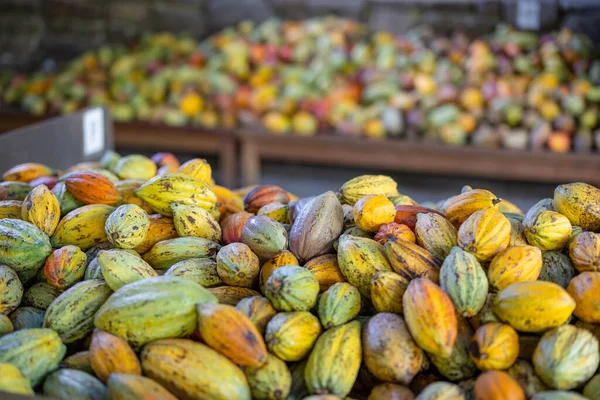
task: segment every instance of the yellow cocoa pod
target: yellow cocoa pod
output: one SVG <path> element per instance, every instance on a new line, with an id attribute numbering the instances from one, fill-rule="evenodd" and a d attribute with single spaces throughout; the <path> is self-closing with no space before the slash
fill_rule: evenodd
<path id="1" fill-rule="evenodd" d="M 96 329 L 92 335 L 89 351 L 90 363 L 93 370 L 96 375 L 101 381 L 106 383 L 110 374 L 115 373 L 124 373 L 136 375 L 141 375 L 141 365 L 135 353 L 126 340 L 101 330 Z"/>
<path id="2" fill-rule="evenodd" d="M 498 209 L 498 205 L 502 200 L 489 191 L 482 189 L 476 189 L 464 192 L 448 200 L 448 202 L 445 206 L 446 214 L 448 219 L 455 227 L 459 227 L 476 211 L 489 209 L 491 208 L 496 210 Z"/>
<path id="3" fill-rule="evenodd" d="M 503 199 L 498 205 L 498 211 L 504 213 L 523 214 L 523 212 L 518 206 L 511 202 L 505 199 Z"/>
<path id="4" fill-rule="evenodd" d="M 415 227 L 415 231 L 418 244 L 427 250 L 440 260 L 444 260 L 450 253 L 453 247 L 457 245 L 458 235 L 457 229 L 444 217 L 435 213 L 418 213 Z"/>
<path id="5" fill-rule="evenodd" d="M 240 300 L 236 306 L 236 309 L 242 313 L 252 321 L 262 335 L 264 335 L 268 322 L 278 313 L 273 307 L 271 303 L 267 298 L 260 296 L 254 296 Z"/>
<path id="6" fill-rule="evenodd" d="M 529 244 L 533 245 L 545 251 L 554 250 L 559 250 L 566 246 L 571 238 L 572 226 L 568 219 L 563 215 L 557 212 L 551 211 L 543 211 L 532 218 L 525 220 L 525 236 Z"/>
<path id="7" fill-rule="evenodd" d="M 576 307 L 574 313 L 579 319 L 589 323 L 600 323 L 600 272 L 585 271 L 573 278 L 567 287 L 567 291 L 576 302 Z"/>
<path id="8" fill-rule="evenodd" d="M 385 312 L 402 314 L 402 299 L 405 291 L 409 284 L 409 280 L 394 272 L 384 271 L 379 271 L 373 275 L 370 288 L 371 300 L 375 309 L 379 312 Z"/>
<path id="9" fill-rule="evenodd" d="M 448 357 L 452 352 L 457 336 L 457 321 L 454 307 L 450 299 L 438 285 L 425 278 L 416 278 L 410 282 L 403 296 L 403 308 L 405 319 L 412 336 L 419 346 L 426 351 L 442 357 Z"/>
<path id="10" fill-rule="evenodd" d="M 5 181 L 26 182 L 27 183 L 37 178 L 45 176 L 49 176 L 54 175 L 55 171 L 45 165 L 38 163 L 23 163 L 15 166 L 11 168 L 2 175 L 2 180 Z"/>
<path id="11" fill-rule="evenodd" d="M 516 331 L 509 325 L 493 322 L 480 326 L 476 331 L 469 346 L 470 358 L 480 370 L 504 370 L 510 367 L 516 360 L 519 354 L 519 337 Z"/>
<path id="12" fill-rule="evenodd" d="M 3 362 L 0 365 L 0 392 L 10 393 L 24 395 L 33 395 L 35 394 L 28 379 L 24 376 L 18 368 L 12 364 Z"/>
<path id="13" fill-rule="evenodd" d="M 51 237 L 58 225 L 60 220 L 60 205 L 58 200 L 52 191 L 42 184 L 37 186 L 30 191 L 22 203 L 21 214 L 20 218 L 25 221 L 29 222 L 33 224 L 47 235 Z"/>
<path id="14" fill-rule="evenodd" d="M 145 182 L 144 180 L 125 180 L 114 183 L 122 199 L 117 205 L 129 204 L 133 204 L 138 206 L 143 209 L 146 213 L 150 214 L 152 213 L 152 209 L 149 204 L 140 198 L 135 195 L 135 191 L 139 189 Z"/>
<path id="15" fill-rule="evenodd" d="M 251 287 L 254 283 L 259 273 L 259 258 L 252 252 L 248 246 L 242 243 L 232 243 L 221 248 L 218 253 L 216 258 L 217 264 L 217 272 L 220 278 L 227 284 L 233 286 Z"/>
<path id="16" fill-rule="evenodd" d="M 539 277 L 543 264 L 542 257 L 542 253 L 538 247 L 528 246 L 515 246 L 507 248 L 496 255 L 492 260 L 488 269 L 488 277 L 490 285 L 497 290 L 502 290 L 510 285 L 514 283 L 525 281 L 535 281 Z"/>
<path id="17" fill-rule="evenodd" d="M 490 260 L 498 253 L 508 247 L 510 241 L 511 229 L 510 223 L 506 217 L 493 208 L 486 209 L 474 212 L 460 227 L 458 233 L 458 245 L 475 256 L 481 262 L 485 262 Z"/>
<path id="18" fill-rule="evenodd" d="M 395 205 L 393 206 L 405 205 L 418 206 L 418 204 L 415 200 L 410 197 L 406 195 L 398 194 L 400 195 L 388 196 L 388 197 L 391 202 Z"/>
<path id="19" fill-rule="evenodd" d="M 171 208 L 173 216 L 173 220 L 175 228 L 179 236 L 198 236 L 216 242 L 220 241 L 221 237 L 221 228 L 217 220 L 206 210 L 200 207 L 184 204 L 172 203 Z"/>
<path id="20" fill-rule="evenodd" d="M 221 287 L 210 288 L 207 290 L 217 298 L 219 303 L 224 304 L 235 306 L 243 299 L 256 296 L 260 296 L 261 294 L 254 290 L 247 288 L 243 287 L 227 286 L 219 286 Z"/>
<path id="21" fill-rule="evenodd" d="M 108 240 L 114 247 L 125 249 L 132 249 L 142 243 L 150 225 L 150 221 L 148 215 L 143 209 L 136 205 L 132 204 L 126 204 L 118 207 L 107 219 L 105 225 L 105 232 Z"/>
<path id="22" fill-rule="evenodd" d="M 277 314 L 271 319 L 267 325 L 265 338 L 269 351 L 283 360 L 288 362 L 301 360 L 309 353 L 318 337 L 321 333 L 321 326 L 317 317 L 308 312 L 282 312 Z"/>
<path id="23" fill-rule="evenodd" d="M 271 275 L 274 270 L 280 267 L 287 265 L 300 265 L 297 259 L 289 250 L 285 250 L 276 256 L 266 261 L 263 265 L 260 271 L 259 278 L 259 286 L 262 293 L 265 293 L 265 289 L 266 283 L 268 279 Z"/>
<path id="24" fill-rule="evenodd" d="M 569 255 L 576 269 L 580 272 L 591 271 L 600 272 L 600 234 L 596 234 L 592 232 L 582 232 L 575 237 L 569 246 Z"/>
<path id="25" fill-rule="evenodd" d="M 353 321 L 346 324 L 327 330 L 318 339 L 309 357 L 305 372 L 306 384 L 310 394 L 331 394 L 341 397 L 347 396 L 354 384 L 361 364 L 361 329 L 359 321 Z"/>
<path id="26" fill-rule="evenodd" d="M 525 332 L 540 332 L 563 324 L 568 320 L 575 308 L 576 304 L 566 290 L 554 283 L 542 281 L 526 281 L 511 285 L 498 293 L 494 300 L 493 312 L 502 320 L 506 322 L 518 331 Z"/>
<path id="27" fill-rule="evenodd" d="M 157 172 L 157 167 L 152 160 L 145 156 L 136 154 L 132 154 L 121 158 L 115 166 L 114 171 L 122 180 L 133 180 L 137 179 L 146 181 L 154 177 Z"/>
<path id="28" fill-rule="evenodd" d="M 154 211 L 166 216 L 172 216 L 171 203 L 175 203 L 199 206 L 207 210 L 211 210 L 215 208 L 216 202 L 216 196 L 204 182 L 184 174 L 178 173 L 171 173 L 158 176 L 148 181 L 137 190 L 135 191 L 135 195 L 148 203 Z"/>
<path id="29" fill-rule="evenodd" d="M 217 208 L 221 215 L 221 220 L 232 214 L 244 211 L 244 206 L 242 198 L 233 192 L 226 188 L 218 185 L 213 185 L 211 189 L 217 197 Z"/>
<path id="30" fill-rule="evenodd" d="M 290 224 L 289 205 L 277 202 L 273 202 L 266 205 L 262 207 L 258 210 L 257 215 L 263 215 L 271 218 L 283 224 Z"/>
<path id="31" fill-rule="evenodd" d="M 416 244 L 406 241 L 400 240 L 398 241 L 389 241 L 384 246 L 384 252 L 393 270 L 404 278 L 408 280 L 418 277 L 425 277 L 435 282 L 439 282 L 439 272 L 441 265 L 441 261 L 435 257 L 432 253 L 421 247 Z"/>
<path id="32" fill-rule="evenodd" d="M 99 243 L 107 241 L 105 230 L 105 225 L 108 218 L 115 208 L 102 204 L 93 204 L 80 207 L 70 212 L 61 219 L 51 239 L 52 247 L 61 247 L 69 245 L 74 245 L 79 247 L 84 251 Z"/>
<path id="33" fill-rule="evenodd" d="M 179 167 L 178 172 L 190 176 L 199 180 L 203 182 L 208 185 L 210 185 L 212 181 L 212 170 L 210 165 L 207 161 L 203 159 L 196 158 L 188 161 L 183 164 Z"/>
<path id="34" fill-rule="evenodd" d="M 252 367 L 257 367 L 267 362 L 267 351 L 265 343 L 259 331 L 251 320 L 233 306 L 221 304 L 197 304 L 198 316 L 198 330 L 203 340 L 213 349 L 224 355 L 238 365 Z"/>
<path id="35" fill-rule="evenodd" d="M 246 378 L 240 368 L 224 356 L 205 345 L 186 339 L 162 339 L 150 343 L 145 346 L 141 354 L 142 369 L 145 375 L 162 385 L 181 400 L 211 399 L 244 400 L 251 400 L 251 394 Z"/>
<path id="36" fill-rule="evenodd" d="M 109 378 L 107 384 L 109 391 L 112 400 L 135 400 L 139 399 L 150 400 L 177 400 L 177 398 L 170 393 L 162 386 L 156 382 L 148 378 L 136 375 L 117 373 L 112 373 Z"/>
<path id="37" fill-rule="evenodd" d="M 18 200 L 2 200 L 0 203 L 0 219 L 8 218 L 15 219 L 21 219 L 21 211 L 23 202 Z"/>
<path id="38" fill-rule="evenodd" d="M 110 288 L 115 291 L 127 284 L 143 279 L 149 278 L 157 275 L 156 271 L 148 264 L 137 255 L 132 254 L 126 251 L 117 249 L 103 250 L 98 253 L 97 260 L 104 279 Z"/>
<path id="39" fill-rule="evenodd" d="M 195 282 L 206 288 L 211 288 L 220 286 L 224 284 L 223 280 L 218 276 L 217 269 L 217 262 L 208 258 L 192 258 L 181 261 L 171 266 L 164 274 L 166 276 L 178 276 Z"/>
<path id="40" fill-rule="evenodd" d="M 269 353 L 267 360 L 263 365 L 256 367 L 249 367 L 245 368 L 245 372 L 252 394 L 253 399 L 258 400 L 272 400 L 270 399 L 281 400 L 286 399 L 290 393 L 292 382 L 292 376 L 285 362 Z"/>
<path id="41" fill-rule="evenodd" d="M 357 201 L 366 196 L 380 194 L 386 196 L 394 196 L 398 195 L 397 184 L 391 177 L 380 175 L 363 175 L 354 178 L 344 183 L 340 189 L 340 201 L 345 204 L 354 205 Z"/>
<path id="42" fill-rule="evenodd" d="M 367 195 L 355 203 L 353 210 L 355 225 L 364 231 L 369 232 L 377 232 L 380 226 L 386 224 L 393 222 L 396 214 L 395 206 L 385 195 Z"/>
<path id="43" fill-rule="evenodd" d="M 556 188 L 554 194 L 554 203 L 557 211 L 568 218 L 571 224 L 581 227 L 585 230 L 600 231 L 600 189 L 585 183 L 578 182 L 574 183 L 561 185 Z"/>
<path id="44" fill-rule="evenodd" d="M 139 254 L 143 254 L 150 250 L 155 244 L 161 241 L 176 238 L 178 235 L 174 225 L 173 218 L 165 217 L 159 214 L 149 215 L 150 224 L 142 242 L 133 249 Z"/>
<path id="45" fill-rule="evenodd" d="M 326 254 L 328 255 L 319 256 L 312 259 L 305 264 L 304 267 L 313 273 L 313 274 L 319 283 L 320 288 L 320 292 L 324 292 L 332 285 L 339 282 L 345 282 L 345 278 L 339 267 L 337 256 L 332 254 Z"/>

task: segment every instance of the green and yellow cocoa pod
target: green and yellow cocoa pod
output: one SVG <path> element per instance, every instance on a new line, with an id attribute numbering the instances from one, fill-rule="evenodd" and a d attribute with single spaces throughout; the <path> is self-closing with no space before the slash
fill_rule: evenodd
<path id="1" fill-rule="evenodd" d="M 536 216 L 542 212 L 547 211 L 556 211 L 553 199 L 549 198 L 546 198 L 539 201 L 532 206 L 528 211 L 525 216 L 522 220 L 523 225 L 524 224 L 533 220 Z"/>
<path id="2" fill-rule="evenodd" d="M 143 279 L 149 278 L 157 275 L 156 271 L 148 264 L 138 256 L 136 256 L 126 251 L 117 249 L 111 250 L 101 250 L 97 258 L 103 278 L 111 289 L 115 291 L 127 284 Z"/>
<path id="3" fill-rule="evenodd" d="M 0 363 L 0 392 L 24 395 L 33 395 L 35 394 L 28 379 L 24 376 L 18 368 L 12 364 L 2 362 L 4 363 Z"/>
<path id="4" fill-rule="evenodd" d="M 18 274 L 20 281 L 25 282 L 34 277 L 51 252 L 51 246 L 47 236 L 33 224 L 17 219 L 2 219 L 0 222 L 0 265 L 6 265 L 14 270 Z"/>
<path id="5" fill-rule="evenodd" d="M 278 268 L 273 272 L 267 281 L 265 291 L 265 295 L 271 302 L 274 308 L 280 311 L 288 312 L 293 311 L 307 311 L 315 306 L 319 292 L 319 283 L 311 272 L 304 268 L 298 266 L 290 265 Z"/>
<path id="6" fill-rule="evenodd" d="M 48 236 L 53 234 L 60 220 L 60 205 L 58 200 L 54 194 L 47 186 L 42 184 L 37 186 L 31 190 L 23 201 L 21 211 L 21 219 L 28 222 L 32 223 Z"/>
<path id="7" fill-rule="evenodd" d="M 256 367 L 245 367 L 245 374 L 252 393 L 252 398 L 258 400 L 282 400 L 287 399 L 290 392 L 292 381 L 291 374 L 285 362 L 269 353 L 267 360 L 262 366 Z"/>
<path id="8" fill-rule="evenodd" d="M 257 215 L 263 215 L 271 218 L 282 224 L 290 224 L 289 208 L 289 204 L 283 204 L 279 202 L 274 202 L 265 205 L 258 210 Z"/>
<path id="9" fill-rule="evenodd" d="M 80 207 L 70 212 L 62 218 L 51 239 L 51 243 L 53 247 L 62 247 L 68 245 L 73 245 L 78 247 L 85 251 L 96 244 L 108 241 L 107 240 L 105 229 L 106 220 L 115 209 L 109 205 L 101 204 L 92 204 Z"/>
<path id="10" fill-rule="evenodd" d="M 595 231 L 600 230 L 600 207 L 599 203 L 600 195 L 600 189 L 585 183 L 578 182 L 558 186 L 555 190 L 554 195 L 554 201 L 557 211 L 568 218 L 571 223 L 584 229 L 584 230 Z"/>
<path id="11" fill-rule="evenodd" d="M 191 258 L 174 264 L 163 274 L 166 276 L 178 276 L 195 282 L 206 288 L 210 288 L 220 286 L 224 284 L 223 280 L 219 276 L 217 272 L 217 262 L 208 258 Z"/>
<path id="12" fill-rule="evenodd" d="M 485 303 L 488 292 L 488 281 L 485 272 L 477 260 L 475 256 L 457 246 L 453 248 L 449 255 L 444 261 L 440 273 L 440 286 L 448 295 L 452 301 L 457 312 L 466 317 L 471 317 L 479 313 Z"/>
<path id="13" fill-rule="evenodd" d="M 58 333 L 50 329 L 38 328 L 40 329 L 27 329 L 13 332 L 0 338 L 0 362 L 14 364 L 29 381 L 32 387 L 37 385 L 50 372 L 56 369 L 66 352 L 66 347 L 60 339 Z M 31 356 L 35 353 L 35 357 Z"/>
<path id="14" fill-rule="evenodd" d="M 4 336 L 5 335 L 14 331 L 14 326 L 13 328 L 12 322 L 9 317 L 3 314 L 0 314 L 0 337 Z"/>
<path id="15" fill-rule="evenodd" d="M 416 400 L 464 400 L 466 399 L 464 395 L 463 390 L 457 385 L 447 382 L 434 382 L 426 387 L 416 398 Z"/>
<path id="16" fill-rule="evenodd" d="M 283 360 L 288 362 L 301 360 L 309 353 L 318 337 L 321 333 L 321 326 L 317 317 L 308 312 L 284 312 L 278 313 L 271 319 L 267 325 L 265 337 L 266 343 L 269 351 Z"/>
<path id="17" fill-rule="evenodd" d="M 68 245 L 55 250 L 46 260 L 43 270 L 43 274 L 47 283 L 58 290 L 63 291 L 69 288 L 84 278 L 87 261 L 86 254 L 77 247 L 72 245 Z"/>
<path id="18" fill-rule="evenodd" d="M 429 353 L 429 358 L 434 365 L 443 376 L 452 381 L 458 381 L 470 378 L 476 375 L 478 370 L 476 366 L 469 356 L 469 346 L 473 335 L 473 331 L 467 320 L 463 317 L 459 315 L 457 318 L 457 337 L 450 355 L 446 357 Z"/>
<path id="19" fill-rule="evenodd" d="M 46 311 L 44 319 L 44 327 L 53 329 L 59 334 L 64 343 L 69 343 L 85 337 L 93 330 L 95 314 L 110 296 L 112 292 L 109 286 L 102 280 L 89 280 L 78 283 L 57 297 L 50 305 Z"/>
<path id="20" fill-rule="evenodd" d="M 410 280 L 419 277 L 425 277 L 436 283 L 439 283 L 439 270 L 442 262 L 427 250 L 414 243 L 402 240 L 398 241 L 388 241 L 384 246 L 384 252 L 393 270 L 406 279 Z"/>
<path id="21" fill-rule="evenodd" d="M 341 397 L 347 396 L 356 381 L 361 362 L 362 347 L 361 342 L 361 329 L 359 321 L 353 321 L 346 324 L 329 329 L 320 336 L 310 354 L 305 371 L 305 379 L 310 394 L 331 394 Z"/>
<path id="22" fill-rule="evenodd" d="M 552 282 L 566 289 L 571 279 L 577 275 L 577 271 L 574 266 L 570 258 L 566 255 L 557 251 L 547 251 L 542 253 L 542 267 L 539 275 L 538 280 Z"/>
<path id="23" fill-rule="evenodd" d="M 231 243 L 221 248 L 218 253 L 216 259 L 218 276 L 228 285 L 246 287 L 252 287 L 258 277 L 260 270 L 260 264 L 258 258 L 246 244 L 242 243 Z"/>
<path id="24" fill-rule="evenodd" d="M 260 296 L 252 296 L 241 300 L 236 304 L 236 309 L 241 312 L 252 321 L 262 335 L 264 335 L 266 330 L 267 325 L 272 318 L 278 313 L 273 307 L 271 303 L 267 298 Z"/>
<path id="25" fill-rule="evenodd" d="M 534 246 L 525 245 L 523 246 L 516 246 L 510 247 L 498 253 L 492 260 L 488 268 L 488 277 L 490 286 L 495 290 L 502 290 L 512 284 L 525 281 L 534 281 L 538 278 L 542 268 L 542 253 L 540 249 Z"/>
<path id="26" fill-rule="evenodd" d="M 185 260 L 192 258 L 214 258 L 222 246 L 217 243 L 203 238 L 195 237 L 180 237 L 175 239 L 164 240 L 157 243 L 146 253 L 143 255 L 143 259 L 153 267 L 160 270 L 166 270 L 176 263 Z"/>
<path id="27" fill-rule="evenodd" d="M 372 304 L 378 312 L 386 312 L 402 314 L 402 298 L 409 283 L 409 281 L 398 274 L 394 272 L 386 271 L 379 271 L 374 274 L 371 283 L 370 291 Z"/>
<path id="28" fill-rule="evenodd" d="M 22 201 L 16 200 L 2 200 L 0 203 L 0 219 L 7 219 L 5 218 L 14 219 L 21 219 L 21 215 Z"/>
<path id="29" fill-rule="evenodd" d="M 342 235 L 339 240 L 338 253 L 338 263 L 339 267 L 347 281 L 353 286 L 357 288 L 362 296 L 370 298 L 370 283 L 374 274 L 379 271 L 393 271 L 383 252 L 383 246 L 371 239 L 357 237 L 349 235 Z"/>
<path id="30" fill-rule="evenodd" d="M 6 315 L 10 313 L 20 305 L 23 295 L 23 286 L 16 272 L 11 268 L 4 265 L 0 265 L 0 314 Z"/>
<path id="31" fill-rule="evenodd" d="M 159 339 L 171 337 L 182 337 L 193 333 L 197 325 L 197 315 L 195 307 L 197 303 L 217 303 L 217 299 L 206 289 L 192 281 L 183 278 L 172 276 L 160 276 L 145 279 L 125 285 L 112 295 L 96 313 L 94 323 L 96 327 L 127 340 L 135 349 L 148 342 Z"/>
<path id="32" fill-rule="evenodd" d="M 9 317 L 12 323 L 14 330 L 30 329 L 42 327 L 45 313 L 46 311 L 32 307 L 19 307 L 10 314 Z"/>
<path id="33" fill-rule="evenodd" d="M 132 249 L 142 243 L 150 225 L 150 220 L 147 213 L 137 205 L 131 204 L 120 205 L 114 212 L 112 212 L 106 221 L 105 228 L 106 237 L 113 246 L 124 249 Z"/>
<path id="34" fill-rule="evenodd" d="M 458 232 L 456 228 L 444 217 L 436 213 L 418 213 L 415 227 L 415 231 L 418 244 L 427 250 L 440 260 L 444 260 L 449 254 L 453 247 L 457 245 Z"/>
<path id="35" fill-rule="evenodd" d="M 241 234 L 241 241 L 248 246 L 258 256 L 264 259 L 270 259 L 275 257 L 282 252 L 287 249 L 288 243 L 288 234 L 284 226 L 271 218 L 264 216 L 255 216 L 250 218 L 244 223 Z"/>
<path id="36" fill-rule="evenodd" d="M 84 205 L 85 204 L 78 200 L 66 189 L 66 186 L 64 182 L 59 182 L 53 187 L 52 191 L 56 197 L 59 203 L 60 211 L 61 218 L 70 212 Z"/>
<path id="37" fill-rule="evenodd" d="M 525 236 L 529 244 L 537 247 L 544 251 L 555 250 L 559 250 L 566 246 L 571 238 L 572 228 L 570 221 L 563 215 L 554 211 L 544 211 L 539 213 L 530 219 L 526 219 L 524 224 L 525 230 Z"/>
<path id="38" fill-rule="evenodd" d="M 144 347 L 141 356 L 142 368 L 145 375 L 162 385 L 181 400 L 207 399 L 250 400 L 251 394 L 247 380 L 240 368 L 225 357 L 205 345 L 186 339 L 161 339 L 148 344 Z"/>
<path id="39" fill-rule="evenodd" d="M 120 158 L 114 167 L 114 171 L 122 180 L 131 179 L 139 179 L 145 181 L 154 177 L 157 171 L 157 167 L 152 160 L 145 156 L 137 154 L 134 154 L 126 156 Z"/>
<path id="40" fill-rule="evenodd" d="M 83 371 L 72 369 L 60 369 L 48 375 L 43 386 L 43 391 L 44 395 L 54 397 L 61 399 L 86 400 L 103 400 L 108 398 L 109 396 L 107 387 L 97 378 Z"/>
<path id="41" fill-rule="evenodd" d="M 583 396 L 576 392 L 571 391 L 553 390 L 549 390 L 537 393 L 532 396 L 530 400 L 588 400 L 589 398 Z"/>
<path id="42" fill-rule="evenodd" d="M 320 297 L 318 305 L 318 313 L 322 326 L 327 329 L 347 323 L 356 317 L 360 311 L 361 305 L 361 300 L 359 291 L 353 286 L 345 282 L 343 283 L 337 283 L 333 285 L 325 292 Z"/>
<path id="43" fill-rule="evenodd" d="M 217 220 L 206 210 L 198 206 L 175 203 L 171 203 L 171 208 L 173 216 L 173 220 L 175 228 L 179 236 L 198 236 L 216 242 L 220 241 L 221 237 L 221 228 Z"/>
<path id="44" fill-rule="evenodd" d="M 465 220 L 460 227 L 458 233 L 458 245 L 465 250 L 473 254 L 481 262 L 486 262 L 490 260 L 499 252 L 507 248 L 510 242 L 511 234 L 511 226 L 509 221 L 504 215 L 492 208 L 488 208 L 474 212 L 470 217 Z"/>
<path id="45" fill-rule="evenodd" d="M 340 201 L 345 204 L 354 205 L 357 201 L 366 196 L 380 194 L 389 197 L 398 195 L 397 184 L 391 177 L 382 175 L 363 175 L 351 179 L 343 184 L 339 190 L 340 196 Z"/>
<path id="46" fill-rule="evenodd" d="M 23 201 L 27 195 L 32 189 L 32 188 L 28 183 L 24 182 L 5 180 L 7 181 L 0 182 L 0 187 L 1 187 L 7 190 L 7 195 L 6 200 L 14 200 Z"/>
<path id="47" fill-rule="evenodd" d="M 177 398 L 170 393 L 161 385 L 151 379 L 141 376 L 119 373 L 114 373 L 110 375 L 107 383 L 111 400 L 136 400 L 140 399 L 151 400 L 177 400 Z"/>

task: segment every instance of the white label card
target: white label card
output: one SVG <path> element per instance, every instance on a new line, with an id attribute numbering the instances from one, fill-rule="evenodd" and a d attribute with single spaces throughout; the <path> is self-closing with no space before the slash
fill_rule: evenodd
<path id="1" fill-rule="evenodd" d="M 83 116 L 83 150 L 84 156 L 92 155 L 103 151 L 105 142 L 104 119 L 104 110 L 101 108 L 96 108 L 86 112 Z"/>
<path id="2" fill-rule="evenodd" d="M 540 0 L 517 0 L 517 9 L 516 22 L 519 28 L 523 29 L 532 30 L 537 30 L 540 28 L 541 8 Z"/>

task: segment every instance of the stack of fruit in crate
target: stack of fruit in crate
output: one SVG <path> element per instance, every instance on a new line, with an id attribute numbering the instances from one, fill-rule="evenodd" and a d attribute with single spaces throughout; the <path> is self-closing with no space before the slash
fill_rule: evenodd
<path id="1" fill-rule="evenodd" d="M 599 348 L 600 326 L 600 189 L 581 182 L 557 186 L 553 198 L 542 199 L 524 215 L 517 207 L 488 191 L 466 187 L 458 194 L 428 208 L 397 192 L 397 183 L 387 176 L 361 176 L 348 181 L 337 191 L 299 200 L 279 186 L 267 185 L 233 191 L 212 183 L 210 165 L 198 158 L 180 165 L 174 156 L 162 152 L 152 158 L 107 154 L 100 163 L 78 164 L 64 173 L 33 163 L 16 166 L 3 174 L 0 195 L 0 390 L 31 395 L 35 390 L 62 399 L 352 399 L 583 399 L 600 400 Z"/>
<path id="2" fill-rule="evenodd" d="M 501 26 L 492 35 L 470 38 L 458 32 L 440 37 L 424 27 L 398 36 L 385 32 L 368 33 L 366 27 L 357 22 L 332 17 L 295 21 L 268 20 L 258 25 L 246 22 L 218 33 L 199 43 L 192 38 L 165 33 L 149 36 L 133 47 L 105 47 L 86 53 L 56 73 L 39 72 L 30 76 L 6 74 L 0 80 L 2 102 L 7 105 L 18 105 L 35 114 L 70 112 L 88 105 L 108 104 L 117 121 L 153 121 L 175 126 L 191 124 L 209 128 L 218 127 L 261 126 L 276 134 L 315 135 L 318 131 L 373 138 L 404 136 L 452 144 L 521 149 L 550 149 L 557 152 L 586 151 L 599 147 L 598 108 L 600 101 L 600 61 L 594 61 L 591 45 L 587 39 L 566 29 L 542 36 Z"/>

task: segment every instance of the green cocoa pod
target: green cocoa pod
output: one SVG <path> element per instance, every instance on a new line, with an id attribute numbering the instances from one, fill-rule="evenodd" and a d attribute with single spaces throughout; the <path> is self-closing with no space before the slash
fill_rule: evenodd
<path id="1" fill-rule="evenodd" d="M 46 379 L 43 386 L 44 395 L 51 396 L 61 399 L 84 400 L 109 400 L 108 388 L 97 378 L 85 372 L 73 369 L 60 369 L 50 374 Z"/>
<path id="2" fill-rule="evenodd" d="M 249 218 L 245 223 L 242 229 L 241 238 L 242 242 L 248 246 L 258 256 L 264 259 L 269 259 L 276 256 L 287 248 L 288 242 L 288 235 L 283 225 L 269 217 L 260 215 Z"/>
<path id="3" fill-rule="evenodd" d="M 439 214 L 433 213 L 421 213 L 417 214 L 417 221 L 415 227 L 416 237 L 419 245 L 427 250 L 440 260 L 444 260 L 450 253 L 453 247 L 457 246 L 458 234 L 457 230 L 446 218 Z"/>
<path id="4" fill-rule="evenodd" d="M 173 265 L 165 272 L 164 276 L 178 276 L 195 282 L 206 288 L 211 288 L 223 285 L 224 283 L 217 273 L 217 264 L 214 260 L 206 258 L 192 258 L 187 260 L 181 261 Z"/>
<path id="5" fill-rule="evenodd" d="M 1 314 L 0 315 L 0 337 L 1 337 L 5 335 L 14 331 L 14 326 L 13 328 L 12 322 L 8 316 Z"/>
<path id="6" fill-rule="evenodd" d="M 9 317 L 12 323 L 14 331 L 25 329 L 42 328 L 45 312 L 46 311 L 32 307 L 19 307 L 10 314 Z"/>
<path id="7" fill-rule="evenodd" d="M 90 262 L 89 262 L 85 272 L 84 279 L 84 280 L 97 279 L 104 280 L 104 276 L 102 274 L 101 268 L 97 257 L 96 257 Z"/>
<path id="8" fill-rule="evenodd" d="M 123 250 L 114 249 L 100 251 L 97 258 L 98 263 L 102 276 L 110 288 L 115 291 L 127 284 L 143 279 L 149 278 L 158 275 L 152 267 L 139 257 Z"/>
<path id="9" fill-rule="evenodd" d="M 56 197 L 59 203 L 61 215 L 63 217 L 70 212 L 84 205 L 85 204 L 78 200 L 67 190 L 64 182 L 59 182 L 53 187 L 52 191 Z"/>
<path id="10" fill-rule="evenodd" d="M 304 375 L 307 362 L 306 360 L 295 364 L 290 368 L 292 381 L 290 390 L 290 394 L 286 400 L 301 400 L 309 396 L 308 389 L 305 382 Z"/>
<path id="11" fill-rule="evenodd" d="M 466 400 L 462 389 L 457 385 L 451 383 L 445 382 L 435 382 L 428 385 L 417 397 L 418 400 Z"/>
<path id="12" fill-rule="evenodd" d="M 118 207 L 108 218 L 105 225 L 105 231 L 108 241 L 116 247 L 124 249 L 132 249 L 142 243 L 150 225 L 150 221 L 147 213 L 140 207 L 134 204 L 125 204 Z"/>
<path id="13" fill-rule="evenodd" d="M 192 258 L 214 258 L 221 247 L 218 243 L 199 237 L 177 237 L 179 238 L 170 239 L 158 242 L 147 252 L 141 257 L 153 267 L 160 270 L 166 270 L 176 263 L 185 260 Z"/>
<path id="14" fill-rule="evenodd" d="M 29 184 L 24 182 L 10 181 L 3 181 L 5 182 L 0 182 L 0 186 L 7 190 L 7 196 L 5 200 L 16 200 L 23 201 L 32 189 L 32 188 Z"/>
<path id="15" fill-rule="evenodd" d="M 270 300 L 274 308 L 280 311 L 309 311 L 316 303 L 319 292 L 319 283 L 311 272 L 304 268 L 292 265 L 276 268 L 267 281 L 265 292 L 266 297 Z"/>
<path id="16" fill-rule="evenodd" d="M 431 361 L 442 375 L 452 381 L 457 381 L 473 377 L 478 373 L 477 368 L 469 356 L 468 346 L 471 342 L 473 331 L 466 319 L 457 315 L 458 329 L 458 335 L 451 354 L 449 357 L 441 357 L 430 353 L 429 356 Z"/>
<path id="17" fill-rule="evenodd" d="M 336 283 L 321 295 L 318 305 L 318 314 L 322 325 L 326 329 L 344 324 L 350 321 L 356 317 L 360 311 L 361 307 L 361 299 L 359 291 L 353 286 L 347 283 Z"/>
<path id="18" fill-rule="evenodd" d="M 291 374 L 285 362 L 284 362 L 272 354 L 268 354 L 267 361 L 262 365 L 258 367 L 249 367 L 245 368 L 245 372 L 251 391 L 253 399 L 260 400 L 282 400 L 287 399 L 290 392 L 292 380 Z"/>
<path id="19" fill-rule="evenodd" d="M 21 302 L 23 295 L 23 286 L 16 272 L 11 268 L 4 265 L 0 265 L 0 314 L 7 315 L 17 308 Z"/>
<path id="20" fill-rule="evenodd" d="M 547 251 L 542 253 L 542 268 L 538 280 L 553 282 L 566 289 L 572 278 L 576 276 L 577 272 L 570 258 L 566 255 L 557 251 Z"/>

